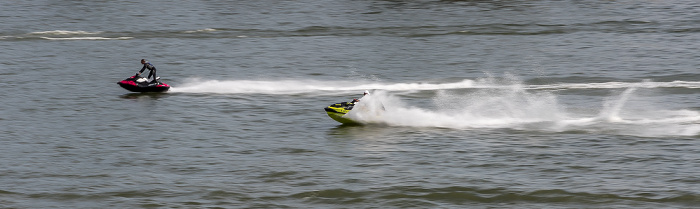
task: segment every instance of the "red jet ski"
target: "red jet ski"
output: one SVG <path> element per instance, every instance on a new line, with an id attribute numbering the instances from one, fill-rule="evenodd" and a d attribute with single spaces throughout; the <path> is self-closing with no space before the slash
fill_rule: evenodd
<path id="1" fill-rule="evenodd" d="M 160 82 L 159 77 L 150 82 L 147 79 L 137 75 L 135 75 L 130 77 L 119 82 L 118 83 L 121 87 L 127 90 L 134 92 L 164 92 L 169 90 L 170 86 L 167 84 Z"/>

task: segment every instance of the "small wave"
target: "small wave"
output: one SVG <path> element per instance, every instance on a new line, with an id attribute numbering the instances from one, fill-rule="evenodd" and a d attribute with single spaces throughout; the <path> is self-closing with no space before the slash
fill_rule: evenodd
<path id="1" fill-rule="evenodd" d="M 78 31 L 57 30 L 52 30 L 54 31 L 48 31 L 32 32 L 28 34 L 31 35 L 93 35 L 103 33 L 100 31 L 96 32 Z"/>
<path id="2" fill-rule="evenodd" d="M 613 193 L 597 193 L 577 192 L 558 189 L 547 189 L 528 191 L 518 191 L 500 188 L 480 188 L 455 186 L 440 188 L 431 188 L 398 186 L 370 191 L 358 191 L 343 189 L 332 189 L 304 192 L 290 195 L 290 198 L 299 199 L 304 199 L 311 202 L 335 204 L 354 204 L 361 200 L 373 200 L 392 207 L 401 206 L 409 200 L 429 206 L 436 204 L 442 205 L 447 204 L 463 205 L 467 203 L 511 203 L 528 204 L 555 203 L 586 206 L 599 205 L 606 205 L 612 202 L 624 202 L 635 203 L 644 205 L 655 204 L 693 204 L 697 202 L 698 195 L 692 195 L 688 194 L 661 198 L 652 198 L 641 196 L 631 196 Z"/>
<path id="3" fill-rule="evenodd" d="M 192 33 L 207 32 L 213 32 L 218 30 L 210 28 L 204 28 L 206 29 L 194 30 L 186 31 L 183 33 Z"/>
<path id="4" fill-rule="evenodd" d="M 41 37 L 39 38 L 50 40 L 126 40 L 134 38 L 132 37 L 119 37 L 115 38 L 99 37 L 69 37 L 63 38 L 45 37 Z"/>

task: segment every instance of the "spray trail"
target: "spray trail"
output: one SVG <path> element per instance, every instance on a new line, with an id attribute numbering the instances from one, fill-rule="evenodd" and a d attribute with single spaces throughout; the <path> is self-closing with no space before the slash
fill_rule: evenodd
<path id="1" fill-rule="evenodd" d="M 426 90 L 453 89 L 474 88 L 474 81 L 470 80 L 464 80 L 459 82 L 449 83 L 388 83 L 361 81 L 329 81 L 307 80 L 290 80 L 268 81 L 242 80 L 221 81 L 213 80 L 203 81 L 199 79 L 191 79 L 183 84 L 175 86 L 171 88 L 171 92 L 202 93 L 241 94 L 295 94 L 318 93 L 345 94 L 349 92 L 355 92 L 370 89 L 379 89 L 389 91 L 405 91 Z"/>
<path id="2" fill-rule="evenodd" d="M 503 128 L 530 131 L 561 132 L 572 131 L 600 134 L 610 134 L 631 135 L 651 137 L 660 136 L 700 136 L 700 112 L 689 110 L 675 110 L 661 109 L 645 104 L 635 104 L 636 109 L 630 107 L 632 102 L 637 103 L 643 102 L 638 100 L 630 100 L 635 96 L 636 88 L 628 88 L 619 95 L 611 96 L 599 112 L 588 115 L 584 115 L 569 113 L 564 105 L 560 104 L 556 95 L 546 92 L 534 93 L 519 89 L 486 89 L 466 94 L 439 92 L 434 101 L 436 108 L 429 108 L 413 106 L 386 92 L 376 92 L 369 97 L 365 97 L 347 117 L 368 124 L 385 124 L 390 126 L 431 127 L 462 129 Z"/>
<path id="3" fill-rule="evenodd" d="M 546 85 L 525 85 L 519 84 L 513 85 L 509 84 L 505 85 L 496 83 L 492 79 L 472 80 L 466 79 L 455 82 L 438 83 L 424 82 L 395 83 L 364 81 L 329 81 L 307 80 L 213 80 L 189 79 L 182 84 L 173 85 L 171 92 L 198 93 L 243 94 L 305 94 L 309 93 L 328 94 L 336 94 L 340 95 L 369 89 L 396 92 L 440 90 L 461 89 L 512 89 L 514 85 L 521 90 L 555 90 L 578 89 L 608 89 L 633 88 L 684 88 L 693 89 L 700 88 L 700 82 L 679 81 L 667 82 L 647 82 L 635 83 L 617 82 L 595 83 L 565 83 Z"/>
<path id="4" fill-rule="evenodd" d="M 547 93 L 530 94 L 523 91 L 495 91 L 491 90 L 477 92 L 467 95 L 452 95 L 443 91 L 433 100 L 438 108 L 434 109 L 425 108 L 409 105 L 398 98 L 387 93 L 379 91 L 372 95 L 363 99 L 348 116 L 355 120 L 367 123 L 381 123 L 391 125 L 421 127 L 466 128 L 512 128 L 518 125 L 534 123 L 558 121 L 566 118 L 566 114 L 560 110 L 554 95 Z"/>

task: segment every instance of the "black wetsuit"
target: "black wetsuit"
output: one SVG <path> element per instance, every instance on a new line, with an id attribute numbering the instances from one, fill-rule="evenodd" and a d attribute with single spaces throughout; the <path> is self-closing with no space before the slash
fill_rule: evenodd
<path id="1" fill-rule="evenodd" d="M 139 74 L 143 72 L 146 68 L 147 69 L 149 70 L 149 74 L 147 78 L 150 79 L 152 75 L 155 81 L 156 77 L 156 68 L 150 62 L 146 62 L 143 67 L 139 72 Z"/>

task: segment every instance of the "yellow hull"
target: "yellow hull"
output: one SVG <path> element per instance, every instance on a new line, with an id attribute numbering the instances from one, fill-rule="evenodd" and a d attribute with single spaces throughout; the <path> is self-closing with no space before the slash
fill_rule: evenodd
<path id="1" fill-rule="evenodd" d="M 343 124 L 360 124 L 360 123 L 350 119 L 346 117 L 345 116 L 344 118 L 345 114 L 339 113 L 327 112 L 328 116 L 334 120 Z"/>
<path id="2" fill-rule="evenodd" d="M 354 105 L 354 104 L 344 102 L 342 103 L 337 103 L 324 108 L 329 117 L 336 121 L 341 123 L 344 124 L 362 124 L 358 122 L 345 117 L 347 113 L 351 110 Z"/>

